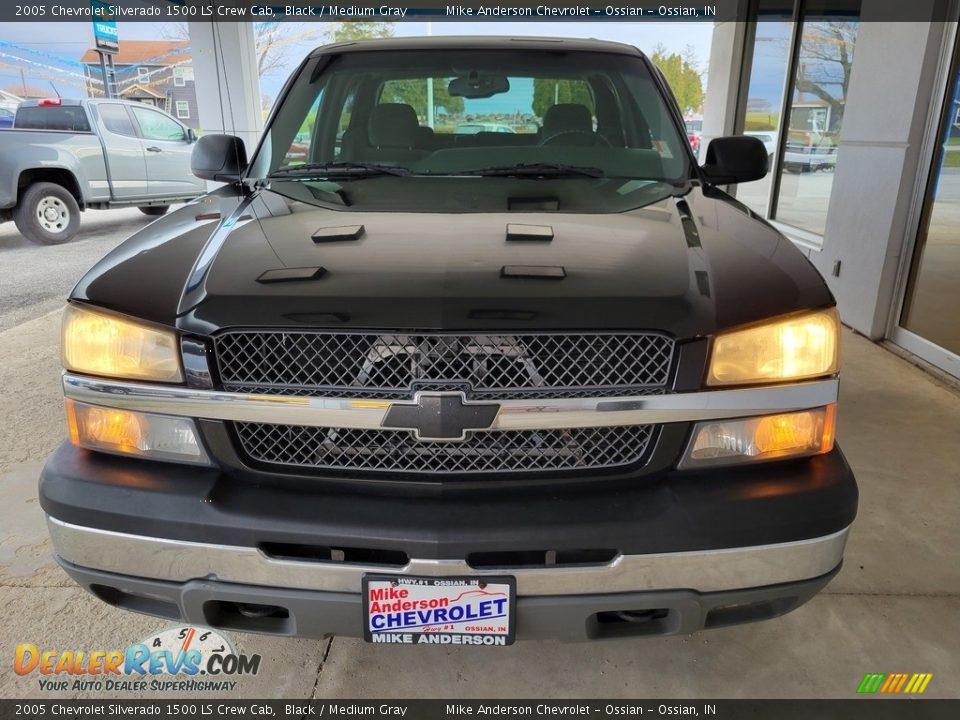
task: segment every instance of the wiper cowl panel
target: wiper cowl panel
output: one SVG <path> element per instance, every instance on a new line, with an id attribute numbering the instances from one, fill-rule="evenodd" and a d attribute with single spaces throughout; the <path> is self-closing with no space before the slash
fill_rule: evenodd
<path id="1" fill-rule="evenodd" d="M 514 165 L 489 167 L 463 171 L 450 174 L 501 177 L 518 176 L 543 177 L 584 177 L 599 178 L 604 176 L 604 172 L 601 168 L 571 165 L 560 163 L 521 163 Z"/>
<path id="2" fill-rule="evenodd" d="M 407 176 L 412 174 L 410 170 L 404 167 L 371 163 L 341 161 L 328 163 L 308 163 L 303 165 L 278 169 L 269 175 L 268 179 L 342 178 L 359 178 L 385 175 L 400 176 Z"/>

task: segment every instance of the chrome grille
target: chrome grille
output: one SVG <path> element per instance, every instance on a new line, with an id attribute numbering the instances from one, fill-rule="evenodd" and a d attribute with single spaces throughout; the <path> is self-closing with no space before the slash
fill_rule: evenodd
<path id="1" fill-rule="evenodd" d="M 484 431 L 469 433 L 463 442 L 419 442 L 407 430 L 365 430 L 248 423 L 236 423 L 235 428 L 246 453 L 253 460 L 267 464 L 326 470 L 386 471 L 404 473 L 494 473 L 599 469 L 635 464 L 644 459 L 657 426 L 643 425 L 558 430 Z"/>
<path id="2" fill-rule="evenodd" d="M 404 334 L 344 333 L 297 331 L 240 331 L 223 333 L 214 339 L 216 360 L 223 388 L 232 391 L 323 396 L 333 394 L 350 397 L 410 397 L 415 390 L 430 389 L 466 390 L 469 396 L 505 399 L 513 397 L 568 397 L 665 392 L 674 351 L 673 339 L 654 333 L 590 334 L 504 334 L 470 335 L 435 333 Z"/>

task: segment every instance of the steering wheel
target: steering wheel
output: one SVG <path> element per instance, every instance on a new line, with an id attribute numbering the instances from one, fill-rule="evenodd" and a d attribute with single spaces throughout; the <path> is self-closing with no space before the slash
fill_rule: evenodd
<path id="1" fill-rule="evenodd" d="M 538 145 L 545 146 L 552 144 L 557 140 L 566 136 L 579 136 L 589 141 L 586 145 L 591 146 L 598 145 L 604 145 L 608 147 L 612 147 L 610 141 L 602 135 L 590 132 L 577 130 L 562 130 L 541 140 Z"/>

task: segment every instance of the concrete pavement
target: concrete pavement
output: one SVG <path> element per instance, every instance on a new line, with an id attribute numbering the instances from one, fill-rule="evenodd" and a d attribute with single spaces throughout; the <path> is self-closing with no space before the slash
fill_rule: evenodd
<path id="1" fill-rule="evenodd" d="M 0 277 L 0 330 L 7 329 L 62 306 L 63 299 L 88 268 L 123 239 L 155 219 L 145 215 L 135 208 L 125 208 L 103 211 L 91 210 L 82 214 L 80 230 L 73 240 L 62 245 L 46 246 L 31 243 L 20 235 L 13 222 L 0 223 L 0 268 L 15 268 L 15 272 L 4 272 Z"/>
<path id="2" fill-rule="evenodd" d="M 848 332 L 844 336 L 844 362 L 839 437 L 861 486 L 861 509 L 847 550 L 845 567 L 836 580 L 812 602 L 782 619 L 679 637 L 588 644 L 522 643 L 507 649 L 433 647 L 371 646 L 355 640 L 305 641 L 230 633 L 240 651 L 264 656 L 260 675 L 240 681 L 237 696 L 286 698 L 367 697 L 851 697 L 865 672 L 933 672 L 927 697 L 960 697 L 960 656 L 954 646 L 960 634 L 960 529 L 955 515 L 960 502 L 960 394 L 882 348 Z M 53 562 L 34 488 L 42 461 L 65 435 L 57 354 L 59 312 L 52 312 L 0 331 L 0 388 L 0 601 L 8 618 L 0 627 L 0 697 L 39 697 L 36 675 L 22 679 L 10 671 L 15 644 L 28 641 L 48 649 L 121 649 L 171 624 L 111 608 L 77 589 Z"/>

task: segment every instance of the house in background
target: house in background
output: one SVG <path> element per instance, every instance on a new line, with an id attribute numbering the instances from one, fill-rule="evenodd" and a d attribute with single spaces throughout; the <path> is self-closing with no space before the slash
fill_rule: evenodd
<path id="1" fill-rule="evenodd" d="M 189 42 L 174 40 L 125 40 L 120 43 L 119 53 L 113 57 L 119 94 L 122 99 L 140 102 L 159 108 L 178 118 L 187 126 L 195 129 L 199 127 L 196 93 Z M 91 97 L 104 96 L 99 58 L 95 50 L 90 49 L 85 52 L 81 59 L 87 84 L 87 94 Z"/>
<path id="2" fill-rule="evenodd" d="M 18 83 L 0 89 L 0 106 L 16 108 L 17 105 L 24 100 L 49 98 L 58 96 L 58 91 L 53 87 L 40 87 Z"/>

